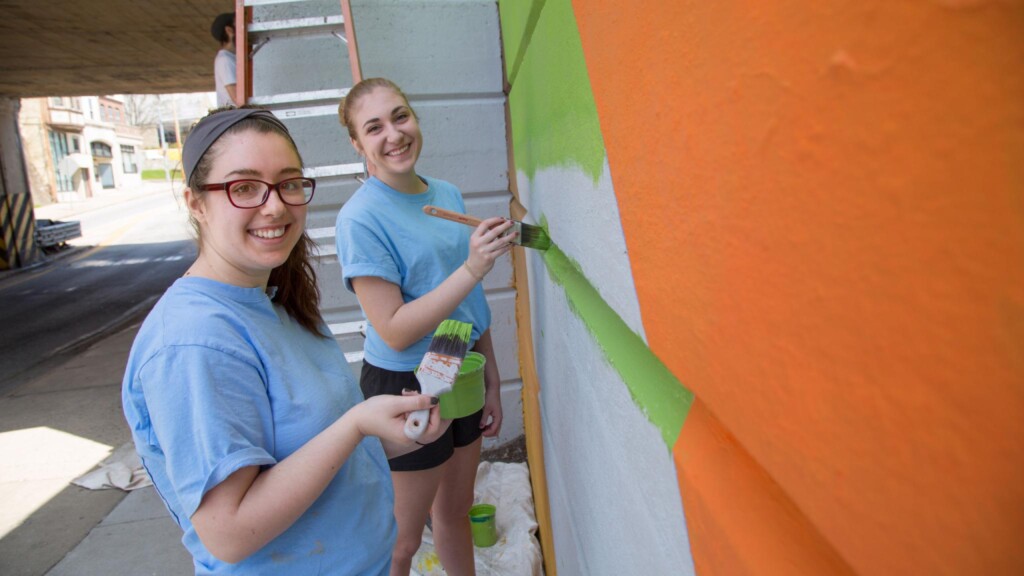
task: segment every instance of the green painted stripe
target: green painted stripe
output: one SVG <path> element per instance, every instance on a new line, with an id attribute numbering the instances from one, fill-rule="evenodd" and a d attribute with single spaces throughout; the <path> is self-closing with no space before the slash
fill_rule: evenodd
<path id="1" fill-rule="evenodd" d="M 595 338 L 609 362 L 622 378 L 635 402 L 661 433 L 670 450 L 674 447 L 693 400 L 693 393 L 684 387 L 646 344 L 604 300 L 583 274 L 580 267 L 553 244 L 544 254 L 544 261 L 554 281 L 563 286 L 572 310 L 584 323 Z"/>
<path id="2" fill-rule="evenodd" d="M 508 71 L 508 85 L 514 85 L 527 48 L 530 44 L 535 29 L 546 0 L 533 0 L 529 7 L 521 38 L 515 39 L 516 51 L 512 66 Z M 506 0 L 499 3 L 499 11 L 503 17 L 512 18 L 513 10 L 522 10 L 522 1 L 510 2 Z M 506 54 L 513 43 L 506 44 Z M 520 14 L 514 15 L 521 18 Z"/>

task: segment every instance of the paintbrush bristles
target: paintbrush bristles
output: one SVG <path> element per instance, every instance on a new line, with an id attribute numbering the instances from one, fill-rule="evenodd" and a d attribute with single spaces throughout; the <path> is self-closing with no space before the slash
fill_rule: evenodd
<path id="1" fill-rule="evenodd" d="M 428 348 L 428 353 L 432 352 L 461 358 L 465 356 L 468 350 L 469 341 L 472 334 L 472 324 L 451 319 L 446 319 L 438 327 Z"/>
<path id="2" fill-rule="evenodd" d="M 441 323 L 436 330 L 425 355 L 416 371 L 416 376 L 423 394 L 437 396 L 450 391 L 458 376 L 461 365 L 467 352 L 472 332 L 472 324 L 451 319 L 447 319 Z M 415 441 L 422 435 L 429 422 L 429 408 L 412 412 L 407 416 L 404 430 L 407 437 Z"/>
<path id="3" fill-rule="evenodd" d="M 544 229 L 539 226 L 526 224 L 519 222 L 519 244 L 525 247 L 541 250 L 546 250 L 550 247 L 551 243 L 550 237 Z"/>

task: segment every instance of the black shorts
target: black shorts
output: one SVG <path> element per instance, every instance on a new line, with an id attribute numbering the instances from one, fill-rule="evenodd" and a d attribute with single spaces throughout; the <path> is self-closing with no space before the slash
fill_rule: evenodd
<path id="1" fill-rule="evenodd" d="M 483 409 L 473 414 L 453 420 L 449 428 L 438 440 L 410 453 L 389 460 L 391 471 L 413 471 L 426 470 L 444 464 L 454 453 L 454 449 L 472 444 L 481 436 L 482 432 L 479 426 L 483 413 Z M 420 391 L 420 385 L 413 372 L 397 372 L 374 366 L 364 360 L 360 378 L 360 386 L 365 398 L 384 394 L 401 395 L 404 388 Z"/>

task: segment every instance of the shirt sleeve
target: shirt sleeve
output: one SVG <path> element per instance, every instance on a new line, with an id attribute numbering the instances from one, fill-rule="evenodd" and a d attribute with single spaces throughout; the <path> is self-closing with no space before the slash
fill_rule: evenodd
<path id="1" fill-rule="evenodd" d="M 229 353 L 198 345 L 171 346 L 162 350 L 142 367 L 138 376 L 150 416 L 153 441 L 164 453 L 168 477 L 187 516 L 191 517 L 198 508 L 204 494 L 241 468 L 274 464 L 273 423 L 270 401 L 260 370 L 253 364 Z"/>
<path id="2" fill-rule="evenodd" d="M 362 224 L 347 218 L 338 219 L 336 227 L 336 246 L 344 283 L 348 290 L 354 292 L 351 282 L 352 278 L 368 276 L 377 277 L 400 286 L 402 282 L 401 273 L 392 253 L 388 249 L 386 244 L 379 236 Z"/>

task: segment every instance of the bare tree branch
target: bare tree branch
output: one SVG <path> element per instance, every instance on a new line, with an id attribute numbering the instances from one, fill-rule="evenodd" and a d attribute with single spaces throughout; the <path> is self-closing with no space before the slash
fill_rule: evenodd
<path id="1" fill-rule="evenodd" d="M 156 97 L 150 94 L 133 94 L 129 95 L 124 95 L 124 103 L 128 124 L 136 126 L 147 126 L 157 124 L 159 115 L 158 110 L 159 103 Z"/>

